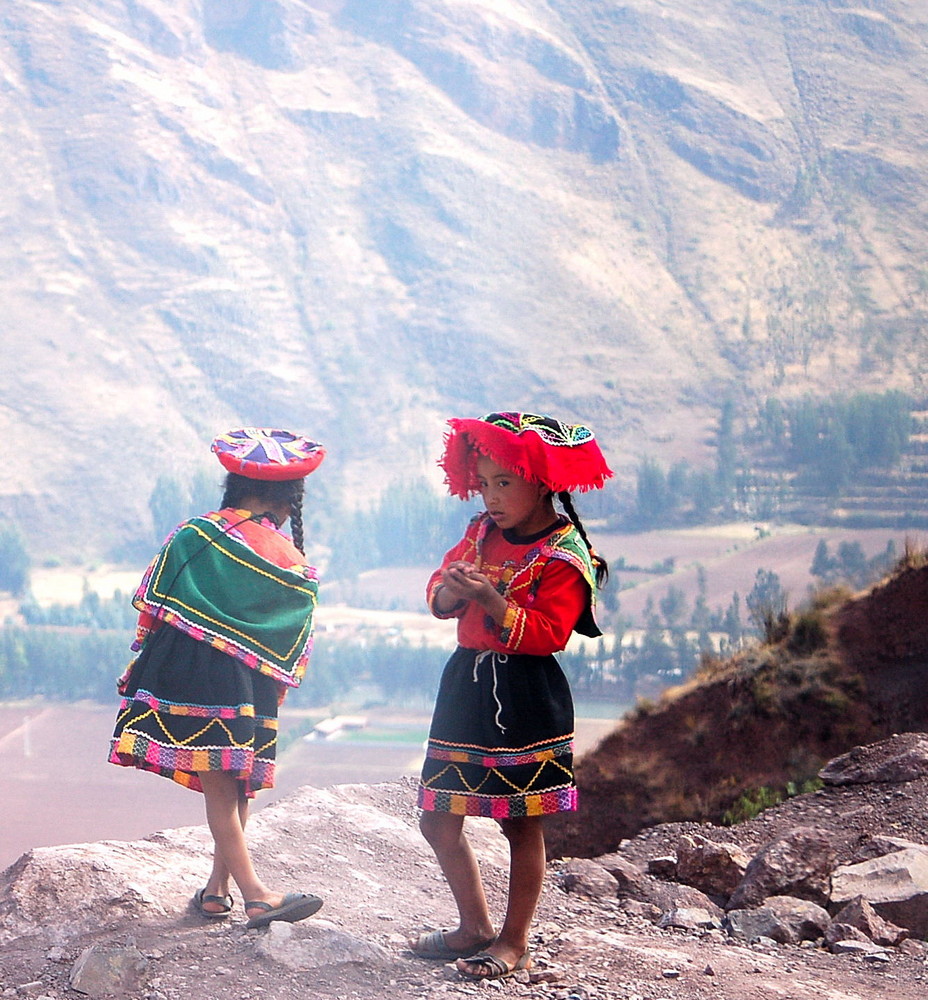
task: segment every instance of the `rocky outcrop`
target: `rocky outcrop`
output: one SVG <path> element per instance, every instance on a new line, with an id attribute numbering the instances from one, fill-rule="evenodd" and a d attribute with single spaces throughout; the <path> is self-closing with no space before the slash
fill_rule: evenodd
<path id="1" fill-rule="evenodd" d="M 836 799 L 817 811 L 807 807 L 802 811 L 817 818 L 817 824 L 789 825 L 758 843 L 743 868 L 740 860 L 749 856 L 743 844 L 756 838 L 744 828 L 732 828 L 731 835 L 738 843 L 725 842 L 705 834 L 689 833 L 677 837 L 675 850 L 666 854 L 666 838 L 653 851 L 634 847 L 639 841 L 626 841 L 615 853 L 595 860 L 608 872 L 622 871 L 618 893 L 646 904 L 657 905 L 661 895 L 655 892 L 653 871 L 667 885 L 699 882 L 699 889 L 726 910 L 723 928 L 734 938 L 751 940 L 762 936 L 785 944 L 816 940 L 837 952 L 849 941 L 863 941 L 880 948 L 898 947 L 909 938 L 928 939 L 928 843 L 905 840 L 883 834 L 874 810 L 859 807 L 858 799 L 882 798 L 887 786 L 893 786 L 893 800 L 910 800 L 917 818 L 928 787 L 921 767 L 922 734 L 905 734 L 852 751 L 828 763 L 821 772 L 836 790 L 845 789 L 846 800 L 835 809 Z M 654 831 L 644 833 L 639 842 L 647 846 Z M 741 870 L 741 878 L 732 882 L 731 871 Z M 787 817 L 792 807 L 784 805 L 781 810 Z M 694 858 L 716 860 L 694 864 Z M 887 826 L 902 825 L 888 819 Z M 919 819 L 910 825 L 918 830 Z"/>

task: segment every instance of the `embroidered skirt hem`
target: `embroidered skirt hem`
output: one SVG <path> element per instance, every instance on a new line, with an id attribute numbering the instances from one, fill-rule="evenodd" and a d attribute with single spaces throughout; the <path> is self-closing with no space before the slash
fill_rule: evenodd
<path id="1" fill-rule="evenodd" d="M 117 765 L 130 766 L 166 777 L 185 787 L 202 792 L 199 771 L 227 771 L 243 782 L 246 796 L 252 797 L 257 790 L 273 787 L 276 763 L 278 684 L 217 649 L 165 624 L 150 636 L 130 672 L 127 689 L 120 706 L 107 760 Z"/>

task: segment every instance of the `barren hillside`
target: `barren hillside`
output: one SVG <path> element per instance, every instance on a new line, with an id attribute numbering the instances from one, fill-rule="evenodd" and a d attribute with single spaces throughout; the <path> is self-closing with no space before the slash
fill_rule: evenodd
<path id="1" fill-rule="evenodd" d="M 205 445 L 217 431 L 238 424 L 290 425 L 324 440 L 331 451 L 319 494 L 365 501 L 402 473 L 431 469 L 445 415 L 507 407 L 547 410 L 594 423 L 624 486 L 640 454 L 700 462 L 721 396 L 733 393 L 749 404 L 775 387 L 781 392 L 920 385 L 924 372 L 924 217 L 928 14 L 917 0 L 878 0 L 853 9 L 824 0 L 785 0 L 775 6 L 720 0 L 694 5 L 678 0 L 440 0 L 92 0 L 79 4 L 7 0 L 0 15 L 0 286 L 5 304 L 0 354 L 0 432 L 16 451 L 0 482 L 0 515 L 43 526 L 32 542 L 37 555 L 99 556 L 150 534 L 148 497 L 157 474 L 188 475 L 207 463 Z"/>

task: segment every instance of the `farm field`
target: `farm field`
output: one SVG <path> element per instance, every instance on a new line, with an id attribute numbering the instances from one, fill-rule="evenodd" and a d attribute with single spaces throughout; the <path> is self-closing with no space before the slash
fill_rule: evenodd
<path id="1" fill-rule="evenodd" d="M 727 607 L 735 591 L 740 595 L 743 614 L 745 596 L 752 589 L 758 568 L 776 572 L 793 608 L 804 601 L 816 582 L 809 570 L 819 541 L 825 540 L 833 554 L 842 542 L 859 543 L 868 559 L 884 551 L 892 539 L 900 556 L 908 538 L 905 530 L 877 529 L 814 528 L 795 525 L 766 525 L 747 522 L 704 528 L 626 533 L 602 532 L 590 525 L 590 536 L 611 566 L 610 586 L 620 586 L 619 598 L 622 616 L 633 625 L 640 625 L 642 613 L 649 596 L 657 603 L 671 585 L 683 591 L 690 608 L 697 595 L 699 566 L 705 569 L 708 607 Z M 409 611 L 424 609 L 423 588 L 433 566 L 372 569 L 350 582 L 323 583 L 319 621 L 325 622 L 327 601 L 332 605 L 331 615 L 339 615 L 338 605 Z M 667 560 L 673 560 L 673 571 L 668 574 L 652 570 Z M 918 544 L 919 536 L 909 533 L 910 541 Z M 438 634 L 449 626 L 439 621 Z"/>

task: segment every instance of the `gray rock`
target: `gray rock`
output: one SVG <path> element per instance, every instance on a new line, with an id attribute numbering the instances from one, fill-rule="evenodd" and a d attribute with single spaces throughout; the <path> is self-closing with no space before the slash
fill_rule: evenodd
<path id="1" fill-rule="evenodd" d="M 304 971 L 347 963 L 358 963 L 368 966 L 389 965 L 393 960 L 388 952 L 377 944 L 353 936 L 337 929 L 333 924 L 321 919 L 295 924 L 276 922 L 269 925 L 267 932 L 260 937 L 255 948 L 257 954 L 295 971 Z"/>
<path id="2" fill-rule="evenodd" d="M 675 878 L 677 866 L 676 858 L 672 856 L 665 856 L 651 859 L 647 862 L 647 873 L 658 878 L 669 879 Z"/>
<path id="3" fill-rule="evenodd" d="M 727 911 L 723 921 L 723 927 L 731 937 L 751 942 L 761 939 L 768 939 L 778 943 L 795 943 L 790 929 L 774 912 L 764 907 L 749 909 L 738 909 Z"/>
<path id="4" fill-rule="evenodd" d="M 833 920 L 826 909 L 808 900 L 789 896 L 773 896 L 766 899 L 763 906 L 772 911 L 789 929 L 795 942 L 814 940 L 822 937 Z"/>
<path id="5" fill-rule="evenodd" d="M 636 897 L 646 882 L 647 877 L 638 867 L 620 854 L 614 853 L 601 856 L 596 861 L 616 880 L 618 895 Z"/>
<path id="6" fill-rule="evenodd" d="M 582 894 L 594 898 L 615 898 L 618 890 L 618 883 L 615 877 L 601 864 L 589 859 L 572 858 L 566 862 L 560 873 L 560 881 L 566 892 Z"/>
<path id="7" fill-rule="evenodd" d="M 658 922 L 658 926 L 665 928 L 671 927 L 689 930 L 711 929 L 721 927 L 721 921 L 706 909 L 698 907 L 682 907 L 673 909 L 663 914 Z"/>
<path id="8" fill-rule="evenodd" d="M 870 940 L 864 932 L 854 926 L 844 923 L 835 921 L 827 930 L 824 936 L 824 942 L 826 947 L 830 949 L 837 943 L 852 941 L 870 942 Z"/>
<path id="9" fill-rule="evenodd" d="M 749 855 L 736 844 L 715 842 L 699 835 L 681 837 L 677 847 L 676 879 L 711 895 L 730 897 L 741 882 L 750 861 Z"/>
<path id="10" fill-rule="evenodd" d="M 836 942 L 830 946 L 830 950 L 835 954 L 847 954 L 863 956 L 869 956 L 887 953 L 885 949 L 869 941 L 850 940 Z"/>
<path id="11" fill-rule="evenodd" d="M 824 909 L 809 901 L 785 896 L 767 898 L 764 905 L 756 908 L 731 910 L 726 915 L 723 925 L 731 936 L 753 941 L 759 938 L 768 938 L 780 943 L 797 944 L 805 940 L 816 940 L 822 937 L 831 922 L 831 918 Z"/>
<path id="12" fill-rule="evenodd" d="M 909 932 L 905 929 L 887 921 L 877 913 L 869 901 L 862 896 L 858 896 L 841 909 L 835 916 L 835 922 L 851 926 L 859 930 L 870 940 L 880 945 L 892 947 L 896 946 L 909 936 Z"/>
<path id="13" fill-rule="evenodd" d="M 902 850 L 911 849 L 919 849 L 928 851 L 928 845 L 900 838 L 881 834 L 877 834 L 860 844 L 853 854 L 852 862 L 856 863 L 869 860 Z"/>
<path id="14" fill-rule="evenodd" d="M 770 844 L 750 861 L 742 881 L 729 900 L 728 909 L 754 908 L 769 896 L 787 895 L 810 900 L 820 905 L 826 905 L 829 898 L 829 877 L 835 861 L 835 850 L 828 832 L 814 828 L 799 827 Z"/>
<path id="15" fill-rule="evenodd" d="M 133 944 L 125 945 L 93 945 L 84 950 L 70 971 L 69 982 L 72 989 L 87 996 L 96 997 L 125 995 L 138 987 L 148 967 L 148 961 Z"/>
<path id="16" fill-rule="evenodd" d="M 138 921 L 163 917 L 170 912 L 185 911 L 192 893 L 208 868 L 208 831 L 204 828 L 189 828 L 176 832 L 173 840 L 163 833 L 158 841 L 152 838 L 144 842 L 145 864 L 139 864 L 139 847 L 115 841 L 32 849 L 4 872 L 0 884 L 0 946 L 21 937 L 40 937 L 52 946 L 61 946 L 80 934 L 118 928 L 123 931 Z"/>
<path id="17" fill-rule="evenodd" d="M 923 939 L 928 937 L 928 852 L 920 849 L 907 849 L 853 865 L 839 866 L 832 875 L 832 909 L 840 908 L 860 897 L 864 897 L 881 917 L 909 931 L 912 935 Z"/>

